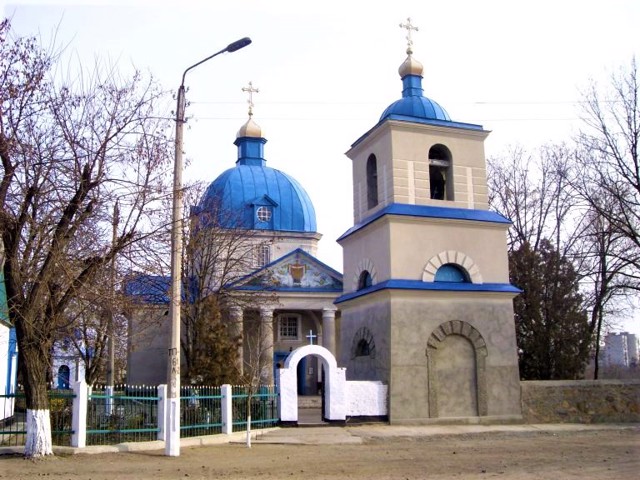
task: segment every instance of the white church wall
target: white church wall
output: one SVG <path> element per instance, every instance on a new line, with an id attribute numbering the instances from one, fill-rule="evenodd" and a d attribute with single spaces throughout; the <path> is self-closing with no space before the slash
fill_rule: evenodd
<path id="1" fill-rule="evenodd" d="M 346 381 L 346 416 L 384 416 L 388 414 L 388 386 L 378 381 Z"/>

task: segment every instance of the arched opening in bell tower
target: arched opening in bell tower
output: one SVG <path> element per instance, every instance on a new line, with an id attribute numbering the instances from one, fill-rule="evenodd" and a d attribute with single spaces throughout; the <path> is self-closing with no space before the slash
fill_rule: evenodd
<path id="1" fill-rule="evenodd" d="M 366 168 L 367 201 L 367 208 L 370 209 L 375 207 L 378 203 L 377 166 L 377 160 L 375 155 L 371 154 L 368 158 Z"/>
<path id="2" fill-rule="evenodd" d="M 445 146 L 441 144 L 436 144 L 430 148 L 428 156 L 429 162 L 430 194 L 430 198 L 436 200 L 453 200 L 453 186 L 452 163 L 452 158 L 450 150 Z"/>

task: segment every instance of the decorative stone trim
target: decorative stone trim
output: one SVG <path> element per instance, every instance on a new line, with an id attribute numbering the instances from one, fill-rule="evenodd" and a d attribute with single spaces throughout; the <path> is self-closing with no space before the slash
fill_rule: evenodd
<path id="1" fill-rule="evenodd" d="M 488 354 L 486 342 L 478 330 L 467 322 L 458 320 L 455 320 L 443 323 L 434 330 L 428 339 L 426 352 L 428 368 L 428 378 L 429 418 L 438 418 L 438 407 L 437 400 L 438 392 L 437 383 L 435 377 L 436 368 L 434 352 L 439 348 L 442 341 L 449 335 L 459 335 L 469 340 L 473 347 L 475 352 L 478 416 L 484 416 L 488 415 L 487 394 L 486 369 L 486 358 Z"/>
<path id="2" fill-rule="evenodd" d="M 443 251 L 433 257 L 428 261 L 423 270 L 422 281 L 427 282 L 433 282 L 437 271 L 442 265 L 449 264 L 454 264 L 462 268 L 468 273 L 471 283 L 478 284 L 482 284 L 483 280 L 479 268 L 469 256 L 459 251 L 447 250 L 449 251 Z"/>
<path id="3" fill-rule="evenodd" d="M 363 271 L 368 271 L 371 276 L 372 284 L 377 284 L 377 272 L 373 263 L 369 258 L 361 259 L 356 270 L 356 273 L 353 278 L 352 285 L 352 291 L 357 291 L 358 289 L 359 280 L 360 276 Z"/>

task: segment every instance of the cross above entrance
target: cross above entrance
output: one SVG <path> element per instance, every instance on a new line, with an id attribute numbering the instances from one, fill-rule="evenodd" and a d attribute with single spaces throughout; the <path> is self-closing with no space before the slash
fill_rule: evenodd
<path id="1" fill-rule="evenodd" d="M 309 339 L 309 344 L 312 345 L 314 344 L 314 339 L 317 338 L 317 335 L 314 335 L 312 330 L 309 330 L 309 334 L 305 337 L 308 339 Z"/>

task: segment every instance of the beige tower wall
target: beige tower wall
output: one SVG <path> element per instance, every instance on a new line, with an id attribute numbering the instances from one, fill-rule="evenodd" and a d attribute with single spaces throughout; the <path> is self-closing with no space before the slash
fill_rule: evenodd
<path id="1" fill-rule="evenodd" d="M 365 141 L 355 145 L 347 154 L 353 161 L 352 165 L 354 186 L 354 223 L 357 224 L 370 215 L 392 203 L 399 203 L 413 205 L 428 205 L 478 209 L 488 209 L 484 141 L 489 132 L 482 130 L 474 130 L 392 121 L 387 121 L 370 132 Z M 451 151 L 454 188 L 454 198 L 450 201 L 434 200 L 430 199 L 429 178 L 429 161 L 428 156 L 430 148 L 438 144 L 446 146 Z M 378 205 L 371 209 L 367 209 L 366 166 L 367 160 L 372 153 L 376 156 L 377 164 Z"/>
<path id="2" fill-rule="evenodd" d="M 368 225 L 352 235 L 341 240 L 344 253 L 344 282 L 345 294 L 357 290 L 357 280 L 363 270 L 370 271 L 375 284 L 391 279 L 423 280 L 428 276 L 434 265 L 443 258 L 456 257 L 451 263 L 458 263 L 471 273 L 477 272 L 477 276 L 472 276 L 472 283 L 509 283 L 506 231 L 509 225 L 485 222 L 388 215 Z"/>

